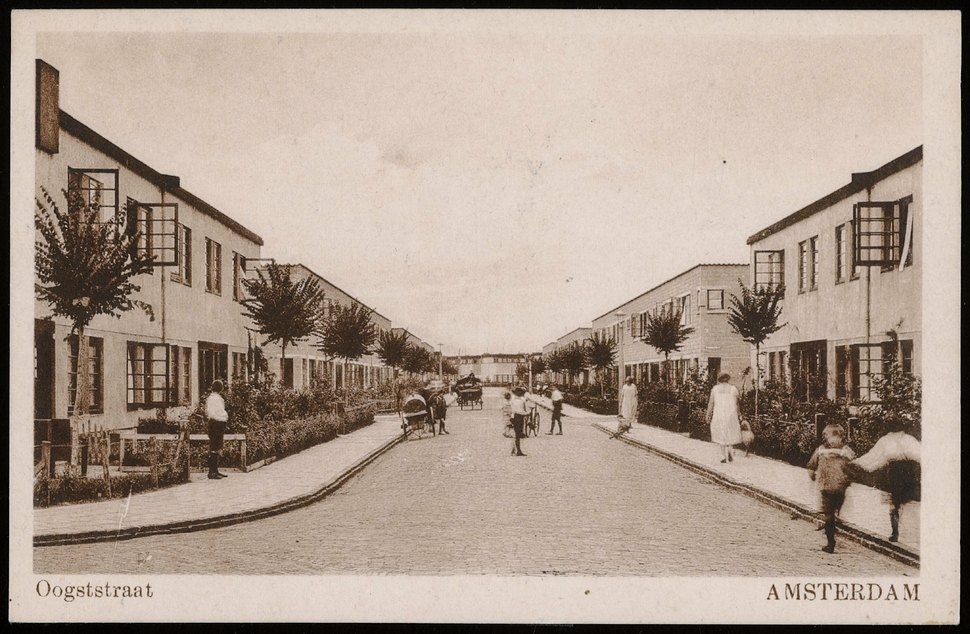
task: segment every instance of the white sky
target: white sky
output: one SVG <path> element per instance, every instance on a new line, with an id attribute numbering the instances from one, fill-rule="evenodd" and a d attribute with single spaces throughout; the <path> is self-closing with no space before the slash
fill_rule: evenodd
<path id="1" fill-rule="evenodd" d="M 748 262 L 748 236 L 850 181 L 850 173 L 871 170 L 923 143 L 922 40 L 916 36 L 848 33 L 799 37 L 773 35 L 769 27 L 744 35 L 630 23 L 630 14 L 621 15 L 614 30 L 544 17 L 541 29 L 524 27 L 514 19 L 492 21 L 489 29 L 382 30 L 364 25 L 339 32 L 295 33 L 291 22 L 277 34 L 270 18 L 245 27 L 264 33 L 63 32 L 37 35 L 37 55 L 60 70 L 61 108 L 162 173 L 178 174 L 183 186 L 264 237 L 263 257 L 304 264 L 431 344 L 444 343 L 445 354 L 534 350 L 700 262 Z M 796 16 L 779 16 L 790 29 Z"/>

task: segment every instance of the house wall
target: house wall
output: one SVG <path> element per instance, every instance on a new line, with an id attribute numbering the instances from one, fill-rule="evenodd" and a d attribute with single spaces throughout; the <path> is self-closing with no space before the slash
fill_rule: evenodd
<path id="1" fill-rule="evenodd" d="M 783 351 L 790 354 L 791 344 L 824 340 L 826 352 L 826 395 L 831 398 L 836 397 L 836 347 L 867 342 L 876 343 L 889 341 L 888 330 L 897 330 L 900 339 L 913 341 L 913 373 L 920 374 L 922 349 L 922 233 L 923 221 L 922 158 L 915 163 L 889 175 L 823 208 L 803 219 L 751 243 L 751 264 L 750 275 L 753 281 L 755 251 L 784 249 L 784 272 L 785 294 L 781 319 L 788 324 L 766 340 L 761 348 L 762 366 L 766 366 L 769 354 Z M 854 203 L 868 201 L 894 201 L 910 195 L 914 198 L 908 209 L 913 228 L 913 264 L 884 271 L 879 267 L 859 267 L 858 274 L 840 283 L 836 278 L 836 226 L 852 224 Z M 813 290 L 799 290 L 799 243 L 818 235 L 819 261 L 817 287 Z"/>
<path id="2" fill-rule="evenodd" d="M 727 319 L 730 295 L 739 293 L 738 280 L 748 276 L 748 266 L 739 264 L 717 265 L 704 264 L 696 266 L 592 321 L 592 332 L 601 336 L 614 337 L 621 348 L 627 376 L 657 378 L 649 374 L 648 364 L 661 364 L 664 360 L 664 355 L 641 340 L 641 314 L 658 312 L 669 301 L 676 308 L 686 297 L 686 309 L 683 313 L 682 323 L 695 329 L 679 350 L 671 353 L 670 358 L 683 372 L 692 368 L 707 369 L 710 364 L 731 375 L 734 382 L 739 382 L 741 374 L 749 364 L 749 346 L 730 328 Z M 723 308 L 713 309 L 708 306 L 708 290 L 721 292 Z M 614 314 L 619 311 L 625 314 L 621 324 Z"/>
<path id="3" fill-rule="evenodd" d="M 177 187 L 165 188 L 150 178 L 167 179 L 131 157 L 120 156 L 106 139 L 102 149 L 66 130 L 62 124 L 59 131 L 57 153 L 37 150 L 35 157 L 35 177 L 37 198 L 43 200 L 42 189 L 49 192 L 63 211 L 68 206 L 63 191 L 68 189 L 68 169 L 118 169 L 117 185 L 120 210 L 129 198 L 145 203 L 178 203 L 179 222 L 191 229 L 192 286 L 171 280 L 174 267 L 159 267 L 134 279 L 141 288 L 131 297 L 152 306 L 154 318 L 137 308 L 118 317 L 96 316 L 86 330 L 86 335 L 103 339 L 103 412 L 90 415 L 92 425 L 108 429 L 137 426 L 137 419 L 155 415 L 158 407 L 131 409 L 128 403 L 128 342 L 165 343 L 190 349 L 192 354 L 188 400 L 169 414 L 176 417 L 199 401 L 198 342 L 204 341 L 228 345 L 227 363 L 231 364 L 232 352 L 246 352 L 248 340 L 241 308 L 232 298 L 232 255 L 234 251 L 248 258 L 259 258 L 261 240 L 256 236 L 244 236 L 169 190 L 182 191 Z M 70 350 L 67 338 L 72 327 L 67 319 L 51 317 L 49 304 L 35 300 L 35 318 L 54 322 L 54 356 L 52 414 L 54 418 L 68 418 Z M 205 291 L 205 240 L 207 236 L 222 245 L 222 295 L 216 295 Z M 76 128 L 74 121 L 61 113 L 61 119 Z"/>

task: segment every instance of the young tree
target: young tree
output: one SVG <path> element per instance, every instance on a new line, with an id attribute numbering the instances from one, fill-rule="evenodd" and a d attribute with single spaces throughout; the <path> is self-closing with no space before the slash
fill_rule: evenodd
<path id="1" fill-rule="evenodd" d="M 383 331 L 378 339 L 375 352 L 385 365 L 394 369 L 396 374 L 397 370 L 403 367 L 403 365 L 409 344 L 407 334 L 402 331 L 395 333 L 392 331 Z"/>
<path id="2" fill-rule="evenodd" d="M 41 238 L 35 242 L 35 293 L 38 299 L 47 302 L 53 315 L 69 318 L 72 323 L 72 332 L 78 339 L 77 378 L 73 416 L 75 423 L 88 414 L 90 394 L 89 351 L 85 330 L 96 315 L 108 315 L 120 318 L 121 314 L 137 307 L 143 310 L 154 320 L 151 306 L 130 297 L 141 288 L 132 281 L 136 276 L 151 270 L 150 254 L 136 248 L 139 238 L 137 231 L 129 231 L 127 210 L 116 217 L 101 220 L 99 205 L 87 201 L 78 193 L 64 193 L 67 200 L 67 212 L 63 212 L 48 192 L 43 190 L 44 201 L 36 199 L 35 227 Z"/>
<path id="3" fill-rule="evenodd" d="M 562 355 L 559 348 L 555 349 L 546 354 L 544 358 L 545 364 L 549 371 L 558 375 L 564 371 L 564 367 L 562 361 Z"/>
<path id="4" fill-rule="evenodd" d="M 451 376 L 459 374 L 459 368 L 451 359 L 445 358 L 442 362 L 442 373 L 446 376 Z"/>
<path id="5" fill-rule="evenodd" d="M 694 327 L 681 325 L 681 312 L 674 310 L 672 306 L 666 306 L 656 315 L 648 312 L 645 332 L 641 338 L 644 342 L 653 347 L 659 352 L 665 355 L 664 370 L 666 380 L 669 384 L 670 377 L 669 364 L 669 356 L 671 352 L 678 351 L 694 331 Z"/>
<path id="6" fill-rule="evenodd" d="M 321 322 L 316 332 L 318 337 L 317 348 L 332 359 L 339 358 L 348 361 L 359 359 L 370 352 L 377 338 L 376 328 L 371 321 L 371 311 L 355 301 L 348 305 L 334 304 L 326 318 Z"/>
<path id="7" fill-rule="evenodd" d="M 611 336 L 607 336 L 597 333 L 587 339 L 585 343 L 587 351 L 589 366 L 596 371 L 598 381 L 601 387 L 601 396 L 605 397 L 606 371 L 614 366 L 616 356 L 617 344 L 615 338 Z"/>
<path id="8" fill-rule="evenodd" d="M 782 308 L 779 303 L 784 297 L 784 285 L 772 286 L 765 285 L 749 288 L 739 279 L 741 297 L 731 294 L 731 307 L 727 320 L 733 331 L 740 335 L 743 340 L 754 345 L 756 349 L 756 375 L 754 379 L 755 393 L 755 415 L 758 416 L 759 402 L 759 387 L 761 374 L 760 361 L 760 345 L 772 334 L 783 328 L 787 324 L 779 323 Z"/>
<path id="9" fill-rule="evenodd" d="M 291 266 L 272 263 L 264 270 L 259 270 L 256 278 L 242 280 L 249 297 L 242 301 L 245 316 L 250 318 L 256 326 L 256 331 L 268 337 L 264 343 L 278 342 L 281 346 L 281 358 L 285 360 L 286 346 L 306 340 L 316 327 L 323 304 L 325 293 L 319 286 L 316 280 L 308 277 L 295 283 L 291 280 Z"/>
<path id="10" fill-rule="evenodd" d="M 430 352 L 421 346 L 414 345 L 409 343 L 407 349 L 402 367 L 406 371 L 410 374 L 418 374 L 436 370 L 436 364 Z"/>

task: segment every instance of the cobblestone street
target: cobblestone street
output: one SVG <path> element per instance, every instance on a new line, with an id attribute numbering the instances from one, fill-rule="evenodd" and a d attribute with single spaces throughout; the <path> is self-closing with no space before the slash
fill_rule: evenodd
<path id="1" fill-rule="evenodd" d="M 88 545 L 34 548 L 34 570 L 39 573 L 237 574 L 592 575 L 685 576 L 842 576 L 919 575 L 914 569 L 842 538 L 834 556 L 819 551 L 825 538 L 809 523 L 717 485 L 668 461 L 621 442 L 611 441 L 586 421 L 566 418 L 563 435 L 548 436 L 549 414 L 543 411 L 541 436 L 522 441 L 526 457 L 510 457 L 511 440 L 502 437 L 498 390 L 485 390 L 485 410 L 461 411 L 456 405 L 448 410 L 448 436 L 417 438 L 393 448 L 332 495 L 308 507 L 271 518 L 222 529 Z"/>

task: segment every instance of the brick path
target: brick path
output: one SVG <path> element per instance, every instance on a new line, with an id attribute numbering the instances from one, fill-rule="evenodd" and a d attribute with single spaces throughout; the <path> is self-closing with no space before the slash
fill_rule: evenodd
<path id="1" fill-rule="evenodd" d="M 522 441 L 526 457 L 510 457 L 511 441 L 501 436 L 497 391 L 486 391 L 485 410 L 448 410 L 450 435 L 425 438 L 398 444 L 321 502 L 259 521 L 191 533 L 149 536 L 122 542 L 35 548 L 34 572 L 174 574 L 428 574 L 707 576 L 786 575 L 916 575 L 919 571 L 842 538 L 835 556 L 819 552 L 824 539 L 809 522 L 791 520 L 791 515 L 732 490 L 631 444 L 609 440 L 592 425 L 596 418 L 565 418 L 563 436 L 541 436 Z M 544 432 L 550 420 L 543 415 Z"/>

